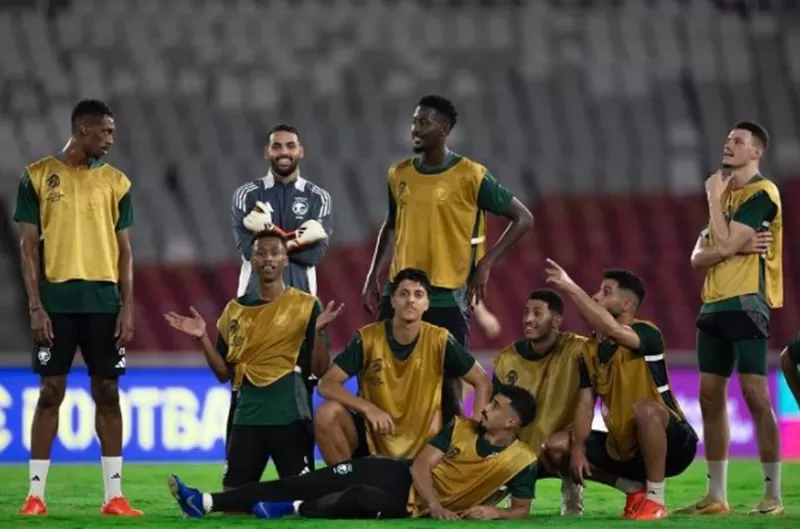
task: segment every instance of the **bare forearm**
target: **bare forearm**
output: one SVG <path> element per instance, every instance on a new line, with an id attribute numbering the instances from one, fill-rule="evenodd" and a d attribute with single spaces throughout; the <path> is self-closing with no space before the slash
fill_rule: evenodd
<path id="1" fill-rule="evenodd" d="M 526 233 L 532 229 L 533 225 L 533 218 L 531 214 L 525 210 L 527 213 L 512 221 L 507 227 L 498 240 L 488 252 L 484 258 L 493 263 L 498 261 L 509 251 L 513 248 Z"/>
<path id="2" fill-rule="evenodd" d="M 492 387 L 490 382 L 484 377 L 481 381 L 473 385 L 475 393 L 473 407 L 473 417 L 478 418 L 481 411 L 491 399 Z"/>
<path id="3" fill-rule="evenodd" d="M 704 269 L 709 268 L 718 264 L 724 260 L 724 258 L 717 247 L 706 246 L 696 250 L 692 253 L 691 260 L 691 264 L 693 268 Z"/>
<path id="4" fill-rule="evenodd" d="M 206 333 L 197 341 L 199 341 L 203 350 L 204 356 L 207 363 L 214 373 L 217 379 L 221 382 L 228 382 L 231 378 L 231 374 L 228 366 L 214 346 Z"/>
<path id="5" fill-rule="evenodd" d="M 415 462 L 411 468 L 411 474 L 414 488 L 430 510 L 440 506 L 440 502 L 434 488 L 432 473 L 432 469 L 428 465 Z"/>
<path id="6" fill-rule="evenodd" d="M 38 241 L 33 241 L 23 240 L 21 243 L 21 267 L 24 286 L 27 296 L 29 309 L 33 309 L 42 307 L 39 288 L 40 276 L 40 254 Z"/>
<path id="7" fill-rule="evenodd" d="M 353 409 L 365 415 L 373 405 L 362 398 L 352 394 L 339 383 L 330 382 L 323 380 L 319 386 L 319 393 L 323 398 L 337 402 L 346 408 Z"/>
<path id="8" fill-rule="evenodd" d="M 320 378 L 324 375 L 330 365 L 330 348 L 329 341 L 326 334 L 323 332 L 318 332 L 315 341 L 314 348 L 312 354 L 312 365 L 311 367 L 313 375 Z"/>
<path id="9" fill-rule="evenodd" d="M 593 329 L 602 334 L 607 334 L 618 324 L 611 313 L 593 301 L 589 295 L 577 286 L 568 293 L 576 305 L 579 311 Z"/>
<path id="10" fill-rule="evenodd" d="M 730 231 L 728 222 L 725 218 L 720 199 L 708 198 L 709 208 L 709 228 L 713 236 L 714 244 L 723 256 L 727 254 L 726 250 L 728 241 L 730 237 Z"/>
<path id="11" fill-rule="evenodd" d="M 382 225 L 379 232 L 368 274 L 369 277 L 375 277 L 382 267 L 389 244 L 395 228 L 390 224 L 388 218 Z"/>
<path id="12" fill-rule="evenodd" d="M 133 259 L 132 252 L 130 248 L 121 249 L 118 262 L 119 272 L 119 285 L 122 305 L 133 306 Z"/>
<path id="13" fill-rule="evenodd" d="M 593 418 L 594 409 L 594 404 L 593 399 L 582 399 L 576 408 L 573 420 L 573 427 L 572 442 L 574 447 L 583 447 L 585 444 L 591 432 L 591 426 Z"/>

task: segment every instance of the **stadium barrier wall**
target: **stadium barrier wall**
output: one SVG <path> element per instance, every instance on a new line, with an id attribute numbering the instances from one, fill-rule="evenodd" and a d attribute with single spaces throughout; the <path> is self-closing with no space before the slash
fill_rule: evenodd
<path id="1" fill-rule="evenodd" d="M 134 367 L 120 381 L 123 418 L 125 429 L 123 438 L 125 461 L 156 462 L 181 461 L 222 461 L 226 420 L 230 399 L 230 387 L 218 383 L 206 367 Z M 27 461 L 30 447 L 30 426 L 38 395 L 38 380 L 26 367 L 0 368 L 0 463 L 19 463 Z M 83 368 L 75 368 L 69 378 L 69 386 L 60 414 L 60 428 L 53 448 L 52 459 L 58 462 L 95 462 L 99 456 L 99 447 L 94 430 L 94 409 L 87 374 Z M 782 377 L 776 370 L 769 374 L 771 396 L 781 423 L 784 458 L 800 459 L 800 413 Z M 756 457 L 757 453 L 753 424 L 749 417 L 736 380 L 732 378 L 730 396 L 731 452 L 734 457 Z M 673 389 L 690 421 L 702 436 L 698 391 L 699 376 L 694 369 L 678 367 L 670 370 Z M 595 428 L 604 428 L 598 408 L 595 418 Z M 350 380 L 347 387 L 353 392 L 356 388 L 355 380 Z M 466 400 L 467 410 L 472 408 L 471 394 Z M 315 395 L 315 406 L 320 402 L 319 396 Z"/>

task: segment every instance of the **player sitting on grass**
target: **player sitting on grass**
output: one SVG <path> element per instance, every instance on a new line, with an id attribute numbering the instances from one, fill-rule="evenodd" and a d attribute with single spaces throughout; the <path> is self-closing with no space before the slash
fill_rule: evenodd
<path id="1" fill-rule="evenodd" d="M 496 392 L 507 385 L 520 387 L 532 393 L 540 409 L 535 421 L 523 430 L 520 436 L 538 455 L 544 442 L 555 434 L 569 429 L 578 400 L 579 386 L 578 363 L 587 338 L 573 333 L 559 331 L 563 320 L 564 304 L 560 295 L 551 289 L 539 289 L 531 293 L 524 308 L 523 321 L 525 339 L 506 346 L 494 360 L 493 388 Z M 562 483 L 562 515 L 578 515 L 582 513 L 582 487 L 565 476 Z M 538 478 L 556 476 L 552 474 L 545 475 L 540 467 Z M 549 462 L 540 456 L 542 467 L 549 466 Z"/>
<path id="2" fill-rule="evenodd" d="M 277 232 L 264 231 L 256 235 L 252 244 L 251 264 L 259 279 L 258 290 L 230 301 L 223 311 L 217 324 L 219 333 L 215 347 L 206 333 L 206 324 L 201 315 L 192 308 L 193 318 L 171 313 L 164 315 L 170 326 L 198 339 L 207 362 L 221 382 L 233 379 L 233 387 L 238 393 L 223 485 L 230 488 L 259 481 L 270 457 L 275 464 L 280 476 L 287 477 L 309 471 L 314 462 L 314 440 L 311 422 L 312 416 L 301 366 L 320 363 L 311 361 L 310 357 L 329 356 L 325 327 L 340 314 L 341 308 L 334 310 L 332 302 L 323 312 L 320 301 L 314 296 L 284 284 L 284 270 L 288 263 L 286 239 Z"/>
<path id="3" fill-rule="evenodd" d="M 253 512 L 257 517 L 273 519 L 294 513 L 311 518 L 401 518 L 429 516 L 438 519 L 521 519 L 528 516 L 534 494 L 536 456 L 527 444 L 517 438 L 517 432 L 531 423 L 535 417 L 536 402 L 531 394 L 521 388 L 505 387 L 480 412 L 480 422 L 458 417 L 430 441 L 413 461 L 371 456 L 331 466 L 299 476 L 273 481 L 246 485 L 227 492 L 203 493 L 184 484 L 174 475 L 169 478 L 170 488 L 182 511 L 189 517 L 200 517 L 212 512 Z M 497 508 L 480 504 L 504 485 L 511 492 L 512 500 L 509 508 Z"/>
<path id="4" fill-rule="evenodd" d="M 423 313 L 428 310 L 431 285 L 426 272 L 409 268 L 398 271 L 391 284 L 393 317 L 361 328 L 323 376 L 318 391 L 328 401 L 318 407 L 315 416 L 316 437 L 323 457 L 329 465 L 372 454 L 398 458 L 413 458 L 425 445 L 426 441 L 442 427 L 442 395 L 444 380 L 449 376 L 460 377 L 475 389 L 475 410 L 480 410 L 489 400 L 491 393 L 490 382 L 483 368 L 446 329 L 422 321 Z M 359 395 L 355 396 L 342 386 L 345 381 L 356 374 L 359 379 Z"/>
<path id="5" fill-rule="evenodd" d="M 798 371 L 798 365 L 800 365 L 800 332 L 794 338 L 781 353 L 780 358 L 782 371 L 786 381 L 796 401 L 800 406 L 800 371 Z"/>
<path id="6" fill-rule="evenodd" d="M 582 315 L 596 331 L 585 347 L 579 364 L 581 389 L 574 417 L 572 439 L 568 433 L 557 434 L 545 444 L 546 457 L 564 472 L 569 471 L 575 481 L 582 484 L 588 478 L 618 488 L 627 494 L 624 516 L 629 519 L 648 520 L 662 518 L 668 515 L 664 506 L 664 479 L 681 473 L 691 464 L 695 456 L 698 439 L 671 392 L 664 355 L 665 351 L 661 332 L 651 323 L 634 318 L 646 292 L 645 282 L 632 272 L 625 270 L 606 270 L 599 290 L 592 299 L 553 261 L 547 260 L 547 280 L 572 298 Z M 609 433 L 591 430 L 596 396 L 602 399 L 604 418 Z"/>

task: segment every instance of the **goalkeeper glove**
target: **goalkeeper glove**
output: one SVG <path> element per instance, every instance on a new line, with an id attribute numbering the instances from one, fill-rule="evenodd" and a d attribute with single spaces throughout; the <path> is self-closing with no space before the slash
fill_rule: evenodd
<path id="1" fill-rule="evenodd" d="M 295 249 L 301 247 L 310 245 L 327 238 L 327 234 L 324 228 L 320 222 L 312 219 L 305 222 L 294 232 L 295 236 L 293 240 L 289 241 L 288 246 L 291 249 Z"/>
<path id="2" fill-rule="evenodd" d="M 256 233 L 267 230 L 272 230 L 274 226 L 272 222 L 272 218 L 269 206 L 259 201 L 257 201 L 254 209 L 248 215 L 243 218 L 243 226 L 251 232 Z"/>

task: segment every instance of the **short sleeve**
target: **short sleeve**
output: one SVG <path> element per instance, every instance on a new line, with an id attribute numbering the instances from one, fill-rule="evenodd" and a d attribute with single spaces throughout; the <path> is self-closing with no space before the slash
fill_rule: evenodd
<path id="1" fill-rule="evenodd" d="M 223 359 L 227 359 L 228 349 L 228 345 L 222 337 L 221 335 L 218 335 L 216 343 L 216 349 L 217 351 Z"/>
<path id="2" fill-rule="evenodd" d="M 788 354 L 790 359 L 796 364 L 800 364 L 800 332 L 794 338 L 787 346 Z"/>
<path id="3" fill-rule="evenodd" d="M 737 222 L 747 225 L 755 230 L 759 230 L 764 222 L 771 222 L 777 213 L 777 207 L 772 201 L 766 192 L 760 191 L 752 196 L 743 203 L 734 213 L 731 220 Z"/>
<path id="4" fill-rule="evenodd" d="M 354 376 L 361 372 L 363 365 L 364 352 L 363 351 L 363 344 L 360 333 L 356 333 L 342 352 L 337 355 L 333 362 L 349 376 Z"/>
<path id="5" fill-rule="evenodd" d="M 592 381 L 587 367 L 584 359 L 580 358 L 578 363 L 579 375 L 579 385 L 580 389 L 588 388 L 592 388 Z"/>
<path id="6" fill-rule="evenodd" d="M 392 192 L 391 185 L 388 185 L 388 209 L 387 218 L 389 226 L 394 226 L 396 218 L 397 210 L 396 202 L 394 196 Z"/>
<path id="7" fill-rule="evenodd" d="M 119 202 L 118 208 L 119 212 L 119 217 L 115 229 L 118 231 L 134 226 L 134 214 L 133 203 L 130 190 L 128 191 Z"/>
<path id="8" fill-rule="evenodd" d="M 28 172 L 26 170 L 21 177 L 17 189 L 17 194 L 13 218 L 14 222 L 38 225 L 40 220 L 39 199 Z"/>
<path id="9" fill-rule="evenodd" d="M 512 478 L 507 484 L 507 488 L 512 497 L 518 499 L 529 500 L 535 498 L 535 487 L 538 471 L 538 464 L 534 464 L 528 466 Z"/>
<path id="10" fill-rule="evenodd" d="M 429 442 L 430 445 L 445 453 L 449 450 L 452 440 L 455 424 L 454 420 L 448 423 L 444 428 L 431 438 Z"/>
<path id="11" fill-rule="evenodd" d="M 479 209 L 487 211 L 495 215 L 500 216 L 506 215 L 510 204 L 513 198 L 513 194 L 505 187 L 500 184 L 491 173 L 487 171 L 480 185 L 478 196 L 478 205 Z"/>
<path id="12" fill-rule="evenodd" d="M 460 344 L 456 341 L 452 334 L 448 333 L 445 353 L 444 366 L 444 370 L 447 375 L 458 377 L 462 377 L 467 374 L 474 365 L 476 361 L 472 355 Z"/>
<path id="13" fill-rule="evenodd" d="M 663 338 L 661 332 L 653 326 L 642 322 L 632 324 L 631 329 L 636 333 L 640 340 L 640 345 L 635 353 L 642 355 L 656 355 L 664 353 Z"/>

